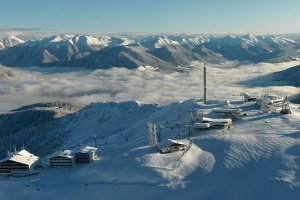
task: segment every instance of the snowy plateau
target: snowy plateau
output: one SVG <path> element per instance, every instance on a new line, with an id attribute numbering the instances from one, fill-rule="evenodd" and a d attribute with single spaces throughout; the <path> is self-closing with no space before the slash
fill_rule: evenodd
<path id="1" fill-rule="evenodd" d="M 23 40 L 13 37 L 0 39 L 0 160 L 5 159 L 8 150 L 24 148 L 42 159 L 43 168 L 38 169 L 38 173 L 28 177 L 0 176 L 0 200 L 23 200 L 32 199 L 53 200 L 68 199 L 79 200 L 102 199 L 106 200 L 122 199 L 147 200 L 169 198 L 175 199 L 242 200 L 264 199 L 281 200 L 298 200 L 300 196 L 300 129 L 299 36 L 256 36 L 251 34 L 240 36 L 183 36 L 105 37 L 69 35 L 56 35 L 34 40 Z M 178 124 L 191 122 L 190 110 L 200 109 L 205 117 L 218 118 L 213 109 L 239 109 L 243 114 L 241 118 L 235 119 L 229 128 L 192 131 L 187 127 L 179 128 Z M 96 142 L 98 148 L 97 152 L 98 158 L 87 164 L 77 164 L 71 168 L 50 168 L 48 162 L 50 156 L 65 149 L 74 149 L 80 144 L 94 146 Z M 258 109 L 254 102 L 244 102 L 240 93 L 276 94 L 283 97 L 288 96 L 292 113 L 284 115 L 276 111 L 268 112 Z M 148 130 L 149 122 L 156 124 L 162 140 L 173 139 L 189 147 L 185 150 L 161 155 L 156 148 L 149 147 Z M 207 60 L 207 104 L 203 104 L 203 60 Z"/>

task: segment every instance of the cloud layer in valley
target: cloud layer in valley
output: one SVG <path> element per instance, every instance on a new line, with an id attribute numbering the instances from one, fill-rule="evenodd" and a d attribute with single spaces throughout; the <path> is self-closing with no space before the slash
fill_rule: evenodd
<path id="1" fill-rule="evenodd" d="M 13 72 L 14 76 L 0 79 L 0 112 L 6 112 L 21 106 L 41 102 L 56 101 L 61 100 L 65 101 L 78 102 L 87 104 L 92 102 L 103 101 L 120 101 L 135 100 L 150 103 L 157 102 L 161 104 L 166 104 L 175 101 L 202 97 L 203 85 L 203 77 L 202 63 L 194 62 L 195 70 L 188 73 L 177 73 L 167 74 L 156 71 L 150 67 L 140 67 L 135 70 L 130 70 L 123 68 L 114 68 L 107 70 L 94 70 L 96 71 L 52 68 L 45 69 L 35 68 L 23 69 L 25 68 L 3 68 Z M 299 93 L 299 89 L 291 86 L 272 86 L 272 80 L 262 80 L 269 83 L 270 87 L 263 87 L 241 86 L 239 82 L 255 77 L 259 75 L 263 75 L 282 70 L 299 64 L 300 62 L 291 62 L 280 64 L 269 64 L 247 65 L 236 67 L 231 67 L 233 63 L 227 63 L 223 65 L 209 65 L 207 70 L 208 76 L 208 97 L 212 99 L 229 99 L 243 91 L 272 92 L 283 94 L 294 95 Z"/>

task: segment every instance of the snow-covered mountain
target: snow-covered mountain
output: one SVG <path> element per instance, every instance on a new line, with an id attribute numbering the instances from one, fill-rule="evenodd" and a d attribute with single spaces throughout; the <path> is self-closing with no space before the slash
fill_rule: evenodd
<path id="1" fill-rule="evenodd" d="M 218 63 L 224 61 L 221 55 L 211 51 L 208 53 L 209 50 L 204 47 L 203 49 L 201 45 L 210 40 L 203 37 L 193 37 L 171 36 L 167 36 L 163 35 L 161 36 L 157 35 L 150 37 L 144 38 L 139 44 L 143 46 L 148 49 L 147 52 L 156 57 L 173 64 L 184 66 L 188 66 L 191 61 L 197 60 L 201 60 L 205 59 L 206 61 L 210 61 L 213 63 Z"/>
<path id="2" fill-rule="evenodd" d="M 64 143 L 64 140 L 67 136 L 68 132 L 64 128 L 65 124 L 62 119 L 76 111 L 80 110 L 84 106 L 80 104 L 75 104 L 60 102 L 54 102 L 52 103 L 41 103 L 22 107 L 12 111 L 8 113 L 0 114 L 0 135 L 1 139 L 0 152 L 0 158 L 3 158 L 6 154 L 7 150 L 11 149 L 12 145 L 18 146 L 22 143 L 27 146 L 33 151 L 37 153 L 42 155 L 46 155 L 51 152 Z M 37 143 L 34 141 L 41 141 Z"/>
<path id="3" fill-rule="evenodd" d="M 21 39 L 13 35 L 9 35 L 11 36 L 0 37 L 0 50 L 6 49 L 7 48 L 12 47 L 16 45 L 24 43 L 24 42 L 26 42 Z"/>
<path id="4" fill-rule="evenodd" d="M 240 83 L 244 84 L 250 83 L 253 86 L 293 86 L 297 88 L 299 88 L 300 86 L 300 78 L 299 80 L 300 74 L 300 65 L 298 65 L 296 66 L 290 67 L 290 68 L 275 72 L 269 73 L 266 75 L 259 75 L 256 77 L 252 78 L 248 80 L 245 80 Z M 260 80 L 272 80 L 270 81 L 265 81 L 264 83 Z"/>
<path id="5" fill-rule="evenodd" d="M 252 34 L 244 35 L 211 36 L 191 35 L 161 35 L 134 37 L 111 37 L 107 36 L 101 37 L 82 35 L 62 35 L 55 35 L 39 40 L 33 40 L 24 42 L 16 39 L 6 43 L 5 49 L 0 52 L 0 63 L 7 66 L 39 66 L 76 67 L 99 68 L 122 67 L 133 68 L 150 65 L 159 69 L 178 70 L 188 66 L 191 61 L 200 60 L 205 60 L 212 63 L 219 63 L 227 60 L 244 61 L 252 63 L 269 62 L 273 63 L 290 61 L 299 58 L 300 45 L 298 40 L 272 35 L 256 35 Z"/>
<path id="6" fill-rule="evenodd" d="M 291 85 L 296 87 L 300 87 L 300 78 L 299 80 L 300 74 L 300 65 L 298 65 L 285 70 L 279 72 L 275 72 L 269 75 L 273 76 L 276 81 L 280 81 L 286 83 L 284 84 Z"/>
<path id="7" fill-rule="evenodd" d="M 230 35 L 223 37 L 219 37 L 211 38 L 210 42 L 204 44 L 205 47 L 211 50 L 220 54 L 225 58 L 231 60 L 245 61 L 258 63 L 259 62 L 284 62 L 294 60 L 296 60 L 299 55 L 298 49 L 300 48 L 299 44 L 291 40 L 283 38 L 276 36 L 256 36 L 252 34 L 240 36 Z"/>
<path id="8" fill-rule="evenodd" d="M 298 199 L 300 193 L 299 170 L 299 129 L 300 111 L 298 107 L 292 104 L 293 114 L 284 116 L 279 114 L 263 113 L 255 108 L 254 104 L 237 102 L 232 102 L 232 107 L 241 109 L 247 116 L 234 121 L 234 128 L 228 129 L 213 129 L 196 133 L 184 129 L 170 128 L 179 122 L 190 122 L 189 110 L 197 108 L 204 110 L 206 116 L 213 116 L 211 108 L 224 108 L 224 101 L 210 101 L 206 106 L 195 99 L 182 102 L 175 102 L 165 106 L 158 107 L 151 104 L 144 104 L 132 101 L 128 102 L 117 102 L 95 103 L 82 108 L 64 103 L 40 104 L 24 107 L 8 113 L 0 115 L 1 138 L 4 134 L 5 142 L 1 141 L 2 152 L 14 146 L 8 144 L 17 144 L 18 148 L 24 145 L 29 150 L 38 155 L 48 155 L 54 151 L 64 149 L 71 149 L 80 144 L 95 145 L 92 136 L 95 135 L 98 146 L 100 159 L 86 165 L 78 165 L 73 168 L 53 169 L 45 167 L 37 176 L 19 178 L 0 178 L 0 196 L 7 200 L 14 199 L 75 199 L 94 199 L 100 195 L 104 199 L 119 199 L 125 196 L 134 199 L 158 199 L 164 197 L 170 197 L 174 199 L 221 199 L 259 199 Z M 147 130 L 148 121 L 171 127 L 160 130 L 162 140 L 173 138 L 190 145 L 189 151 L 169 154 L 160 154 L 154 149 L 148 147 Z M 47 162 L 45 157 L 45 166 Z"/>
<path id="9" fill-rule="evenodd" d="M 140 44 L 141 45 L 148 49 L 159 48 L 165 47 L 168 46 L 178 46 L 181 44 L 178 41 L 172 40 L 167 37 L 168 36 L 162 35 L 154 35 L 156 36 L 152 36 L 144 38 L 139 42 Z"/>

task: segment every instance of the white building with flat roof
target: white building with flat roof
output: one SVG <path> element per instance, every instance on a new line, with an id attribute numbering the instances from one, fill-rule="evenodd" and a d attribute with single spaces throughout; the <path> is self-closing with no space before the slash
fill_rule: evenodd
<path id="1" fill-rule="evenodd" d="M 74 154 L 72 150 L 64 150 L 60 152 L 52 155 L 49 159 L 49 165 L 51 168 L 66 167 L 74 167 L 75 161 L 74 157 L 73 153 Z"/>
<path id="2" fill-rule="evenodd" d="M 42 163 L 40 158 L 30 153 L 24 149 L 22 149 L 22 150 L 8 154 L 8 157 L 0 161 L 0 174 L 4 175 L 21 174 L 28 175 L 26 174 L 31 174 L 35 173 L 36 168 L 42 167 Z"/>
<path id="3" fill-rule="evenodd" d="M 97 158 L 97 153 L 96 155 L 97 148 L 95 147 L 88 146 L 84 145 L 80 145 L 75 151 L 75 163 L 78 164 L 83 164 L 91 162 Z"/>

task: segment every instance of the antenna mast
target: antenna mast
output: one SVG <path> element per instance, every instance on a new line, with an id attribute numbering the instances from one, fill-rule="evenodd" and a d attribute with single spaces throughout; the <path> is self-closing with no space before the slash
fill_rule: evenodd
<path id="1" fill-rule="evenodd" d="M 147 124 L 148 130 L 149 137 L 148 135 L 149 143 L 149 145 L 150 147 L 154 147 L 156 145 L 158 140 L 160 140 L 160 138 L 157 138 L 157 128 L 155 123 L 149 123 Z"/>
<path id="2" fill-rule="evenodd" d="M 207 93 L 206 78 L 206 72 L 205 59 L 204 61 L 204 102 L 206 105 L 207 101 Z"/>
<path id="3" fill-rule="evenodd" d="M 96 135 L 92 135 L 93 140 L 94 138 L 95 147 L 98 148 L 97 145 Z"/>
<path id="4" fill-rule="evenodd" d="M 153 137 L 152 139 L 153 133 L 153 124 L 152 123 L 148 123 L 147 127 L 148 125 L 148 130 L 149 138 L 148 136 L 149 142 L 149 146 L 152 147 L 153 145 Z"/>

